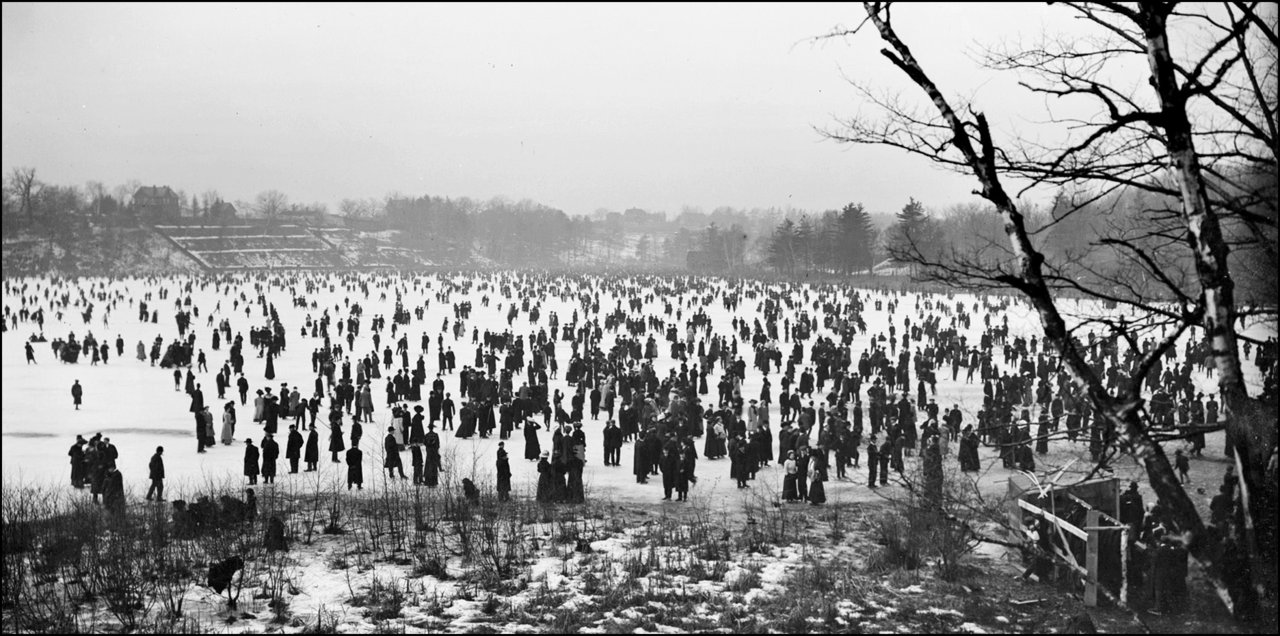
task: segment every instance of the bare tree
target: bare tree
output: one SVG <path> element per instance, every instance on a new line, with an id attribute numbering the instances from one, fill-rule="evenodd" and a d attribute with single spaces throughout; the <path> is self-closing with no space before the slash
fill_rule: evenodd
<path id="1" fill-rule="evenodd" d="M 268 190 L 260 193 L 256 199 L 255 210 L 262 216 L 270 220 L 274 220 L 279 214 L 287 208 L 288 202 L 287 196 L 277 190 Z"/>
<path id="2" fill-rule="evenodd" d="M 36 178 L 36 169 L 32 167 L 14 167 L 10 173 L 7 186 L 19 203 L 19 213 L 26 215 L 30 222 L 33 218 L 34 210 L 33 201 L 41 189 L 41 184 Z"/>
<path id="3" fill-rule="evenodd" d="M 123 209 L 132 205 L 132 198 L 141 186 L 141 182 L 136 179 L 131 179 L 113 188 L 113 192 L 118 203 Z"/>
<path id="4" fill-rule="evenodd" d="M 1240 217 L 1264 245 L 1275 232 L 1275 212 L 1258 214 L 1256 195 L 1231 186 L 1231 166 L 1256 166 L 1275 175 L 1275 99 L 1258 78 L 1259 58 L 1251 54 L 1250 37 L 1277 45 L 1273 22 L 1260 17 L 1257 4 L 1227 3 L 1220 16 L 1176 12 L 1177 4 L 1137 3 L 1136 7 L 1108 2 L 1093 4 L 1068 3 L 1070 9 L 1120 42 L 1084 40 L 1000 56 L 997 67 L 1041 72 L 1042 84 L 1024 86 L 1052 96 L 1091 96 L 1105 105 L 1109 120 L 1071 123 L 1084 135 L 1062 151 L 1017 141 L 999 146 L 984 114 L 973 105 L 956 108 L 893 29 L 890 3 L 863 3 L 868 18 L 857 28 L 828 37 L 850 36 L 870 24 L 888 46 L 880 52 L 930 99 L 933 114 L 861 89 L 888 116 L 881 122 L 853 119 L 828 136 L 843 142 L 892 146 L 975 176 L 981 187 L 977 193 L 992 204 L 1002 220 L 1008 245 L 986 244 L 961 255 L 952 250 L 938 258 L 926 258 L 910 236 L 904 251 L 936 277 L 976 287 L 1012 287 L 1026 296 L 1038 313 L 1047 338 L 1060 354 L 1066 372 L 1083 388 L 1100 417 L 1117 428 L 1117 444 L 1145 466 L 1149 480 L 1191 554 L 1206 565 L 1211 581 L 1230 598 L 1238 615 L 1249 615 L 1256 607 L 1256 589 L 1222 566 L 1231 558 L 1227 538 L 1208 529 L 1172 471 L 1161 445 L 1142 416 L 1141 384 L 1156 363 L 1190 327 L 1202 325 L 1217 369 L 1228 417 L 1228 445 L 1242 467 L 1241 483 L 1247 528 L 1256 527 L 1259 540 L 1252 559 L 1252 571 L 1274 586 L 1276 485 L 1266 482 L 1265 465 L 1275 446 L 1275 406 L 1250 398 L 1241 376 L 1236 331 L 1237 310 L 1221 215 Z M 1170 294 L 1172 304 L 1146 301 L 1144 291 L 1113 275 L 1111 289 L 1084 286 L 1064 268 L 1047 261 L 1022 210 L 1005 185 L 1006 178 L 1027 178 L 1034 184 L 1103 184 L 1103 194 L 1122 186 L 1142 189 L 1176 201 L 1176 224 L 1159 208 L 1150 215 L 1144 238 L 1186 247 L 1196 275 L 1188 280 L 1175 280 L 1136 242 L 1113 236 L 1102 239 L 1128 256 Z M 1068 289 L 1138 309 L 1147 324 L 1174 328 L 1140 356 L 1131 380 L 1113 392 L 1105 387 L 1077 344 L 1057 304 L 1056 293 Z M 1099 67 L 1126 54 L 1145 56 L 1159 105 L 1145 108 L 1128 94 L 1107 84 Z M 1188 67 L 1175 62 L 1170 51 L 1168 19 L 1175 15 L 1214 24 L 1223 34 Z M 1226 115 L 1197 132 L 1188 102 L 1201 96 Z M 1134 324 L 1111 323 L 1112 328 L 1135 345 Z M 1207 140 L 1217 145 L 1207 153 L 1196 149 Z"/>
<path id="5" fill-rule="evenodd" d="M 358 219 L 371 219 L 382 215 L 385 211 L 385 205 L 383 200 L 375 197 L 360 199 L 343 199 L 339 205 L 339 211 L 344 217 Z"/>
<path id="6" fill-rule="evenodd" d="M 101 217 L 102 211 L 102 204 L 104 200 L 108 195 L 106 185 L 99 181 L 90 180 L 85 184 L 85 192 L 89 197 L 90 203 L 94 206 L 95 214 Z"/>

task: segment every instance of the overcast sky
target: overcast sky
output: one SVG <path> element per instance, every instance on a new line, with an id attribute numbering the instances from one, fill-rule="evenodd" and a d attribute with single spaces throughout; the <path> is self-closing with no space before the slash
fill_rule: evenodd
<path id="1" fill-rule="evenodd" d="M 791 207 L 818 211 L 862 201 L 874 212 L 897 212 L 911 195 L 935 209 L 972 199 L 973 179 L 951 175 L 895 150 L 837 145 L 813 131 L 859 111 L 858 97 L 843 76 L 879 86 L 905 86 L 883 57 L 871 32 L 847 41 L 810 42 L 813 37 L 859 23 L 858 4 L 628 5 L 35 5 L 3 4 L 3 167 L 33 166 L 45 182 L 70 185 L 98 179 L 111 187 L 130 179 L 197 193 L 213 189 L 229 200 L 252 200 L 261 190 L 279 189 L 296 202 L 326 202 L 334 212 L 340 199 L 402 194 L 530 199 L 576 214 L 638 207 L 677 214 L 683 206 Z M 989 107 L 996 122 L 1018 125 L 1020 116 L 1007 81 L 982 72 L 972 58 L 979 44 L 1055 26 L 1052 11 L 1039 4 L 1004 6 L 902 5 L 893 14 L 899 30 L 936 77 Z"/>

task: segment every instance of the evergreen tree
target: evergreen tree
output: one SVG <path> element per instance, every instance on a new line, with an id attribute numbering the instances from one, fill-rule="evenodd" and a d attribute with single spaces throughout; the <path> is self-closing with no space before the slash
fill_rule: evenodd
<path id="1" fill-rule="evenodd" d="M 915 261 L 909 256 L 916 254 L 932 257 L 937 251 L 935 224 L 925 212 L 922 204 L 911 197 L 908 203 L 897 216 L 897 222 L 893 227 L 891 233 L 886 242 L 886 247 L 890 255 L 900 261 Z M 911 272 L 915 275 L 915 264 L 913 263 Z"/>
<path id="2" fill-rule="evenodd" d="M 814 225 L 808 215 L 802 215 L 800 221 L 795 230 L 795 266 L 807 271 L 811 270 L 814 244 L 816 233 Z"/>
<path id="3" fill-rule="evenodd" d="M 796 227 L 793 221 L 786 219 L 776 227 L 769 242 L 768 251 L 766 262 L 777 271 L 791 273 L 795 268 L 795 259 Z"/>
<path id="4" fill-rule="evenodd" d="M 876 235 L 876 230 L 869 215 L 861 204 L 849 203 L 840 212 L 840 228 L 841 244 L 840 248 L 841 262 L 845 272 L 870 270 L 874 265 L 874 250 Z"/>

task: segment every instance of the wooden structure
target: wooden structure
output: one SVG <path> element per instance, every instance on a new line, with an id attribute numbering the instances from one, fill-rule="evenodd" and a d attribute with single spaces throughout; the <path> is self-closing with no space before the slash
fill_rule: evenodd
<path id="1" fill-rule="evenodd" d="M 1119 481 L 1113 478 L 1093 480 L 1065 487 L 1041 486 L 1024 475 L 1017 474 L 1008 481 L 1011 500 L 1009 511 L 1011 526 L 1020 529 L 1028 540 L 1035 541 L 1041 549 L 1054 556 L 1071 571 L 1083 577 L 1085 605 L 1091 607 L 1097 606 L 1100 591 L 1123 606 L 1128 604 L 1129 527 L 1118 521 Z"/>

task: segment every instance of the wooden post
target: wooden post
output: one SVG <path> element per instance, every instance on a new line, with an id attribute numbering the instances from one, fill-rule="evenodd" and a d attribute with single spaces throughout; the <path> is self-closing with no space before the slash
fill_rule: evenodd
<path id="1" fill-rule="evenodd" d="M 1086 582 L 1084 599 L 1086 607 L 1096 607 L 1098 594 L 1098 566 L 1099 540 L 1098 529 L 1088 529 L 1086 560 Z M 1097 527 L 1100 513 L 1096 510 L 1088 510 L 1087 515 L 1087 525 L 1091 528 Z"/>
<path id="2" fill-rule="evenodd" d="M 1120 537 L 1120 555 L 1121 575 L 1120 604 L 1127 608 L 1128 606 L 1128 587 L 1129 583 L 1128 570 L 1128 563 L 1130 555 L 1129 534 L 1129 530 L 1127 526 L 1122 526 Z"/>

